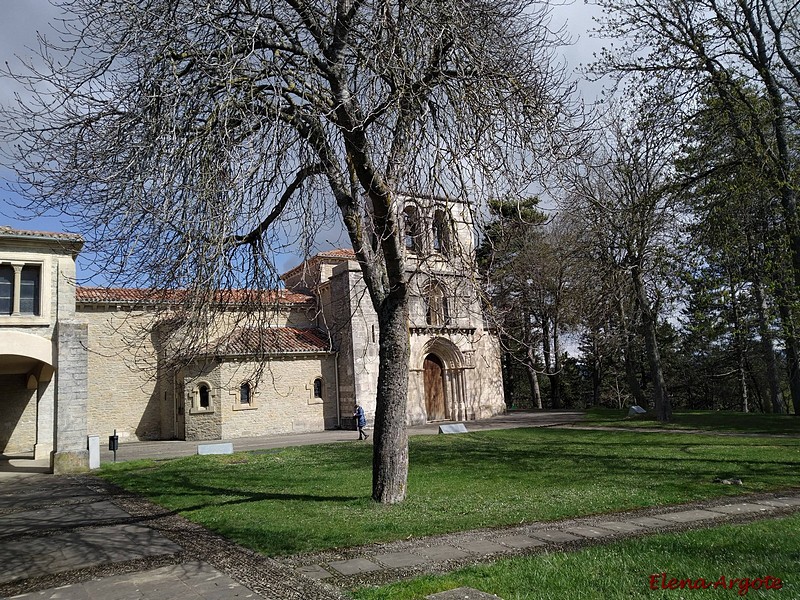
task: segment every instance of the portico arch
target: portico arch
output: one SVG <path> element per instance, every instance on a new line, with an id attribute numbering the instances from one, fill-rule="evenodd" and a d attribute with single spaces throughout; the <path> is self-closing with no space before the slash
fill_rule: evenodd
<path id="1" fill-rule="evenodd" d="M 446 338 L 436 337 L 431 339 L 424 345 L 422 355 L 423 389 L 424 388 L 426 417 L 428 421 L 461 419 L 465 418 L 464 386 L 464 358 L 462 353 L 455 344 Z"/>
<path id="2" fill-rule="evenodd" d="M 53 346 L 50 340 L 34 334 L 16 331 L 0 331 L 0 346 L 3 350 L 0 354 L 0 374 L 21 373 L 19 369 L 32 362 L 41 363 L 49 367 L 51 376 L 54 364 L 53 353 Z"/>
<path id="3" fill-rule="evenodd" d="M 0 452 L 14 454 L 34 450 L 34 458 L 47 458 L 53 449 L 54 391 L 49 385 L 54 373 L 53 343 L 49 339 L 25 332 L 0 330 Z"/>

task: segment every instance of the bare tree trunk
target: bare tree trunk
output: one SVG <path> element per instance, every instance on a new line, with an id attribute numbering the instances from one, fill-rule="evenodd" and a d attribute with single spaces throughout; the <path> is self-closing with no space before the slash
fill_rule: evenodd
<path id="1" fill-rule="evenodd" d="M 603 374 L 603 365 L 597 341 L 597 332 L 593 330 L 592 335 L 592 405 L 597 407 L 600 403 L 600 392 Z"/>
<path id="2" fill-rule="evenodd" d="M 560 349 L 559 320 L 554 316 L 553 323 L 553 332 L 554 372 L 551 388 L 551 394 L 553 406 L 557 406 L 560 408 L 564 406 L 564 401 L 562 397 L 560 385 L 562 366 L 561 362 Z"/>
<path id="3" fill-rule="evenodd" d="M 409 354 L 408 310 L 406 298 L 389 294 L 382 304 L 378 313 L 380 339 L 379 352 L 380 366 L 378 381 L 374 436 L 372 499 L 383 504 L 401 503 L 405 498 L 408 467 L 408 438 L 406 426 L 406 411 L 408 382 Z"/>
<path id="4" fill-rule="evenodd" d="M 553 410 L 562 408 L 560 404 L 560 399 L 557 392 L 558 382 L 558 374 L 554 367 L 553 352 L 551 345 L 550 318 L 545 314 L 541 314 L 543 350 L 546 374 L 548 378 L 550 386 L 550 406 Z"/>
<path id="5" fill-rule="evenodd" d="M 542 403 L 542 399 L 538 381 L 538 374 L 535 367 L 536 363 L 536 358 L 535 353 L 532 347 L 528 345 L 527 354 L 527 361 L 526 366 L 531 390 L 532 400 L 535 407 L 539 409 L 543 408 Z"/>
<path id="6" fill-rule="evenodd" d="M 774 346 L 774 339 L 769 327 L 767 316 L 767 305 L 759 276 L 753 278 L 753 290 L 755 298 L 759 332 L 762 350 L 767 368 L 767 377 L 769 388 L 769 399 L 763 403 L 763 409 L 765 413 L 773 412 L 777 414 L 783 412 L 783 407 L 780 389 L 779 377 Z"/>
<path id="7" fill-rule="evenodd" d="M 656 316 L 649 304 L 641 274 L 638 268 L 634 268 L 632 274 L 638 302 L 642 318 L 643 330 L 646 350 L 650 366 L 650 371 L 654 389 L 653 391 L 654 397 L 656 417 L 660 422 L 667 422 L 671 420 L 672 412 L 664 378 L 656 332 Z"/>
<path id="8" fill-rule="evenodd" d="M 784 342 L 786 347 L 787 357 L 787 364 L 789 379 L 790 389 L 795 416 L 800 416 L 800 354 L 798 351 L 798 344 L 794 328 L 791 311 L 784 298 L 779 298 L 778 303 L 784 334 Z"/>
<path id="9" fill-rule="evenodd" d="M 634 361 L 632 340 L 633 334 L 630 330 L 630 324 L 625 309 L 623 300 L 619 298 L 618 307 L 625 340 L 624 357 L 625 378 L 636 405 L 644 407 L 648 407 L 648 403 L 645 397 L 637 377 L 637 366 Z"/>
<path id="10" fill-rule="evenodd" d="M 737 358 L 738 374 L 742 412 L 749 412 L 748 398 L 747 369 L 745 350 L 738 302 L 734 283 L 730 272 L 728 272 L 728 281 L 733 319 L 734 333 L 733 340 Z"/>

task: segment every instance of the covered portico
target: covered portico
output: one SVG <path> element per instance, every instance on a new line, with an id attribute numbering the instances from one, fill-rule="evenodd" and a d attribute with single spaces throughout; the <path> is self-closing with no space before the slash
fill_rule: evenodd
<path id="1" fill-rule="evenodd" d="M 7 454 L 32 452 L 36 460 L 49 458 L 53 450 L 55 391 L 52 382 L 54 371 L 53 345 L 51 340 L 34 334 L 17 331 L 0 330 L 0 416 L 0 452 Z"/>
<path id="2" fill-rule="evenodd" d="M 75 259 L 84 244 L 79 235 L 19 230 L 0 225 L 0 453 L 6 456 L 24 456 L 48 461 L 54 474 L 88 470 L 87 426 L 88 354 L 88 325 L 75 320 Z"/>

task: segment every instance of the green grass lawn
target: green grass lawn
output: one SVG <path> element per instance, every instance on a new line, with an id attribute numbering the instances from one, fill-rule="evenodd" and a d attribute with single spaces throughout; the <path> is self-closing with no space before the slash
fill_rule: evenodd
<path id="1" fill-rule="evenodd" d="M 581 424 L 636 428 L 695 429 L 714 431 L 720 431 L 765 434 L 800 435 L 800 418 L 790 415 L 778 415 L 758 413 L 746 413 L 727 411 L 677 411 L 673 413 L 673 421 L 664 424 L 659 423 L 651 413 L 631 418 L 627 418 L 627 409 L 592 408 L 586 411 L 586 418 Z"/>
<path id="2" fill-rule="evenodd" d="M 549 600 L 578 598 L 582 600 L 623 600 L 643 598 L 698 599 L 723 598 L 800 598 L 800 514 L 787 518 L 673 534 L 663 534 L 565 553 L 561 552 L 502 560 L 492 564 L 471 567 L 440 576 L 429 576 L 376 588 L 361 588 L 351 593 L 356 600 L 412 600 L 445 590 L 466 586 L 495 594 L 506 600 Z M 743 595 L 737 582 L 732 589 L 722 589 L 723 583 L 728 587 L 731 579 L 759 579 L 768 576 L 782 579 L 782 588 L 768 591 L 747 589 Z M 702 577 L 711 588 L 662 590 L 661 573 L 667 573 L 664 584 L 669 585 L 670 579 L 691 579 L 696 586 Z M 653 583 L 658 590 L 650 589 L 650 575 L 657 575 Z"/>
<path id="3" fill-rule="evenodd" d="M 740 438 L 695 434 L 674 434 L 543 429 L 518 429 L 445 436 L 415 436 L 410 441 L 410 467 L 407 501 L 397 506 L 381 506 L 370 501 L 371 445 L 360 443 L 331 444 L 220 456 L 198 456 L 162 462 L 144 461 L 104 465 L 100 475 L 262 553 L 278 555 L 484 527 L 508 525 L 683 502 L 706 498 L 797 486 L 800 466 L 800 438 Z M 740 477 L 745 487 L 714 484 L 714 477 Z"/>

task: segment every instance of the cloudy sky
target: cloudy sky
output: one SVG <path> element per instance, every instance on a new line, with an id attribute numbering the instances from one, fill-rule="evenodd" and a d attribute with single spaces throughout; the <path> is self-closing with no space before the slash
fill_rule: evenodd
<path id="1" fill-rule="evenodd" d="M 53 37 L 52 22 L 60 15 L 58 10 L 45 0 L 2 0 L 3 17 L 0 21 L 0 61 L 13 65 L 19 64 L 19 58 L 29 58 L 37 45 L 37 31 Z M 592 17 L 599 14 L 598 8 L 581 0 L 574 1 L 553 7 L 551 27 L 556 31 L 563 26 L 574 43 L 563 48 L 563 58 L 569 71 L 592 60 L 593 53 L 603 44 L 588 33 L 594 26 Z M 8 190 L 7 183 L 12 174 L 0 166 L 0 182 L 4 182 L 0 188 L 0 225 L 8 225 L 24 229 L 34 229 L 50 231 L 62 231 L 68 229 L 57 214 L 25 221 L 14 207 L 16 196 Z M 599 85 L 586 83 L 576 74 L 583 95 L 587 101 L 592 101 L 600 89 Z M 0 80 L 0 102 L 5 103 L 13 99 L 14 88 L 11 82 Z"/>

